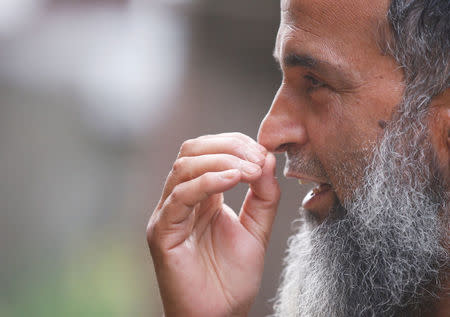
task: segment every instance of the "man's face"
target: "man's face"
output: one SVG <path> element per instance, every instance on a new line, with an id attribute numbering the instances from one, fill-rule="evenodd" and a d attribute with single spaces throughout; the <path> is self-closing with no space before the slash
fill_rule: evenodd
<path id="1" fill-rule="evenodd" d="M 278 316 L 359 316 L 410 315 L 428 305 L 426 295 L 435 294 L 442 269 L 450 260 L 441 242 L 448 229 L 440 219 L 446 202 L 445 179 L 437 163 L 437 153 L 431 145 L 426 119 L 414 111 L 414 105 L 402 99 L 404 90 L 401 72 L 393 59 L 382 54 L 379 44 L 380 32 L 384 26 L 388 2 L 315 0 L 282 0 L 281 5 L 281 23 L 275 47 L 275 57 L 279 60 L 283 73 L 283 81 L 270 110 L 260 127 L 259 142 L 272 152 L 287 152 L 285 175 L 332 186 L 322 185 L 314 196 L 302 206 L 303 221 L 299 231 L 291 240 L 282 283 L 275 308 Z"/>
<path id="2" fill-rule="evenodd" d="M 283 80 L 269 112 L 260 127 L 259 141 L 271 151 L 286 151 L 287 161 L 285 172 L 286 176 L 332 185 L 340 201 L 352 198 L 352 193 L 360 181 L 371 152 L 383 132 L 383 122 L 390 119 L 393 107 L 400 102 L 403 90 L 402 75 L 392 58 L 384 55 L 378 45 L 380 31 L 389 2 L 384 1 L 282 0 L 281 5 L 281 22 L 274 51 L 275 58 L 279 61 L 283 74 Z M 324 206 L 318 204 L 318 216 L 322 219 Z M 324 199 L 329 204 L 334 199 Z"/>

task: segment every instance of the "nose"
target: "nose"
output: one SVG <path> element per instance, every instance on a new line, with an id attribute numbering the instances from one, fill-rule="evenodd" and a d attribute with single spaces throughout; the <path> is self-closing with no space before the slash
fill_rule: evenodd
<path id="1" fill-rule="evenodd" d="M 304 124 L 304 118 L 302 115 L 301 105 L 293 104 L 295 99 L 288 96 L 283 90 L 283 85 L 282 85 L 275 96 L 269 111 L 261 123 L 258 134 L 258 142 L 271 152 L 284 152 L 289 145 L 304 145 L 307 141 L 307 135 Z"/>

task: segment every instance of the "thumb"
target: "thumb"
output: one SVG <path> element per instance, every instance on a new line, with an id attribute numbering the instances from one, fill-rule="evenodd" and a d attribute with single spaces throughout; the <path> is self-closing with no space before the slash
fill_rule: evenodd
<path id="1" fill-rule="evenodd" d="M 272 153 L 268 153 L 265 160 L 265 163 L 262 169 L 262 174 L 260 178 L 253 183 L 250 184 L 250 188 L 244 201 L 239 217 L 240 222 L 253 236 L 263 244 L 264 248 L 266 248 L 270 237 L 272 225 L 276 214 L 280 197 L 280 191 L 278 183 L 275 177 L 276 163 L 275 157 Z"/>

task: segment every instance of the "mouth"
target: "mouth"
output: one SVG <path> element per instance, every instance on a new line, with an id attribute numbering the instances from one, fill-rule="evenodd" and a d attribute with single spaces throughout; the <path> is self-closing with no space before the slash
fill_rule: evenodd
<path id="1" fill-rule="evenodd" d="M 338 200 L 336 194 L 332 185 L 328 183 L 319 181 L 313 180 L 309 178 L 301 178 L 297 177 L 299 184 L 304 185 L 304 184 L 315 185 L 311 190 L 307 193 L 302 202 L 302 208 L 306 209 L 317 217 L 321 221 L 322 221 L 329 216 L 331 210 Z"/>

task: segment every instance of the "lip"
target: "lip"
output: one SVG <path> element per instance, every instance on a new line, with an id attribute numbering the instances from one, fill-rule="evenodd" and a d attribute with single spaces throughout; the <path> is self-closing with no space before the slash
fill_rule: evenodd
<path id="1" fill-rule="evenodd" d="M 300 174 L 290 171 L 284 171 L 284 176 L 287 178 L 296 178 L 302 180 L 308 181 L 310 182 L 318 184 L 316 185 L 325 184 L 329 184 L 326 180 L 322 179 L 316 178 L 312 176 Z"/>
<path id="2" fill-rule="evenodd" d="M 320 187 L 317 187 L 308 192 L 306 196 L 304 198 L 301 206 L 307 209 L 316 209 L 313 207 L 317 207 L 318 204 L 323 203 L 322 201 L 324 198 L 328 193 L 333 191 L 331 186 L 330 185 L 326 185 L 319 191 L 321 192 L 316 192 L 315 190 Z"/>
<path id="3" fill-rule="evenodd" d="M 285 177 L 290 178 L 295 178 L 300 180 L 314 183 L 314 188 L 309 191 L 304 198 L 302 202 L 302 208 L 310 212 L 321 222 L 328 217 L 332 208 L 336 203 L 338 199 L 335 192 L 333 187 L 326 179 L 318 178 L 293 172 L 294 171 L 285 170 L 284 173 Z M 320 189 L 318 193 L 317 194 L 317 189 Z"/>
<path id="4" fill-rule="evenodd" d="M 312 213 L 321 221 L 328 217 L 332 208 L 337 201 L 337 197 L 335 192 L 330 185 L 326 185 L 327 187 L 318 193 L 314 193 L 314 189 L 307 193 L 302 202 L 302 208 L 306 209 Z"/>

